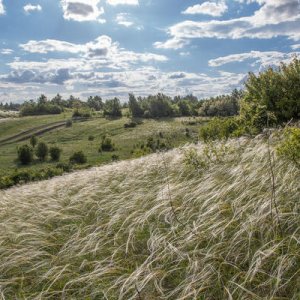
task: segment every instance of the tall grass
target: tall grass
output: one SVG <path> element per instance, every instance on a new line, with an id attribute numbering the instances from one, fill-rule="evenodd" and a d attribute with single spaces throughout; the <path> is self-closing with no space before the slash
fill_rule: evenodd
<path id="1" fill-rule="evenodd" d="M 274 152 L 274 136 L 270 141 L 270 148 L 264 136 L 254 139 L 229 140 L 226 145 L 216 144 L 210 154 L 205 145 L 190 146 L 165 153 L 155 154 L 136 160 L 121 162 L 44 181 L 0 192 L 0 299 L 76 299 L 288 299 L 300 299 L 300 204 L 299 169 L 282 161 Z M 204 162 L 203 167 L 186 164 L 185 152 L 192 147 Z"/>

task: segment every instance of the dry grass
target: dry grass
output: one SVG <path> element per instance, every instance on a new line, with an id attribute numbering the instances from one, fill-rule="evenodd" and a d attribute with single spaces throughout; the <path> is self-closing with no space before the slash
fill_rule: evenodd
<path id="1" fill-rule="evenodd" d="M 299 170 L 275 157 L 270 166 L 267 143 L 261 137 L 253 140 L 242 139 L 229 141 L 225 147 L 215 146 L 220 155 L 207 158 L 207 148 L 203 145 L 193 146 L 201 157 L 205 157 L 205 169 L 199 169 L 188 166 L 183 162 L 188 147 L 131 161 L 126 161 L 0 192 L 0 299 L 75 299 L 248 299 L 300 299 L 300 203 Z M 271 168 L 275 175 L 275 191 L 272 187 Z"/>

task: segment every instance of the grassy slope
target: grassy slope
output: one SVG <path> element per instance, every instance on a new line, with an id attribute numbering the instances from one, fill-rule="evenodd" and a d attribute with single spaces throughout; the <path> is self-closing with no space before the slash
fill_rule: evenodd
<path id="1" fill-rule="evenodd" d="M 88 159 L 88 165 L 95 165 L 110 162 L 112 154 L 118 155 L 122 159 L 127 159 L 132 157 L 131 151 L 136 144 L 143 141 L 147 141 L 147 137 L 154 135 L 157 136 L 159 132 L 163 132 L 168 139 L 171 140 L 173 146 L 177 146 L 193 140 L 185 136 L 185 128 L 190 128 L 190 130 L 195 132 L 195 136 L 197 136 L 199 126 L 188 126 L 181 123 L 184 118 L 160 120 L 161 121 L 147 120 L 143 120 L 144 123 L 134 128 L 125 129 L 124 125 L 130 119 L 124 118 L 113 120 L 107 120 L 103 118 L 97 118 L 86 122 L 74 123 L 72 127 L 68 128 L 63 127 L 44 134 L 38 139 L 45 142 L 50 145 L 57 145 L 62 148 L 62 161 L 67 163 L 70 156 L 76 151 L 83 150 Z M 51 165 L 55 166 L 56 162 L 41 163 L 37 162 L 29 167 L 25 166 L 21 166 L 16 163 L 17 151 L 17 147 L 25 143 L 27 141 L 0 146 L 0 174 L 7 174 L 17 168 L 25 170 L 30 169 L 40 169 Z M 41 117 L 33 117 L 5 122 L 3 128 L 1 123 L 0 135 L 4 136 L 4 132 L 8 131 L 10 135 L 6 134 L 6 136 L 17 134 L 21 128 L 26 129 L 54 122 L 58 120 L 56 116 L 45 116 Z M 105 132 L 112 137 L 117 149 L 115 152 L 104 152 L 100 155 L 98 151 L 101 141 L 101 137 Z M 92 142 L 88 141 L 89 135 L 93 135 L 96 139 Z M 32 125 L 29 127 L 30 121 Z"/>
<path id="2" fill-rule="evenodd" d="M 78 172 L 50 180 L 0 192 L 1 205 L 0 218 L 0 294 L 7 299 L 211 299 L 300 299 L 300 284 L 299 280 L 300 264 L 299 246 L 300 242 L 300 203 L 299 170 L 276 157 L 272 165 L 275 175 L 275 199 L 279 215 L 277 215 L 272 198 L 272 183 L 266 142 L 261 137 L 251 140 L 228 141 L 226 148 L 219 144 L 213 149 L 218 149 L 218 159 L 211 152 L 211 159 L 205 158 L 206 169 L 189 167 L 184 162 L 186 149 L 173 150 L 164 154 L 155 154 L 139 159 L 126 161 Z M 204 145 L 193 146 L 203 159 L 207 150 Z"/>

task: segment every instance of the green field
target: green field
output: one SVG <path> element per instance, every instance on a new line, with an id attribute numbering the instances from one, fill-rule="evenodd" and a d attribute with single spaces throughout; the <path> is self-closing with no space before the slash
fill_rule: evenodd
<path id="1" fill-rule="evenodd" d="M 71 155 L 76 151 L 82 150 L 87 155 L 87 163 L 81 166 L 81 168 L 107 163 L 112 161 L 112 155 L 116 156 L 121 160 L 139 156 L 136 152 L 132 153 L 134 149 L 137 149 L 142 143 L 146 143 L 149 137 L 163 141 L 171 148 L 179 146 L 197 139 L 199 128 L 205 119 L 180 118 L 155 120 L 147 119 L 143 119 L 140 124 L 133 128 L 125 128 L 124 124 L 132 121 L 125 117 L 111 120 L 99 117 L 95 117 L 91 119 L 83 122 L 74 122 L 72 127 L 62 127 L 46 132 L 38 137 L 39 141 L 45 142 L 50 146 L 56 145 L 62 149 L 62 153 L 61 162 L 67 163 Z M 0 130 L 0 177 L 9 175 L 18 170 L 38 170 L 50 166 L 54 166 L 58 163 L 49 161 L 42 163 L 36 159 L 34 163 L 28 166 L 21 166 L 17 161 L 17 150 L 18 146 L 29 143 L 29 136 L 37 129 L 47 127 L 56 122 L 66 120 L 70 118 L 70 114 L 66 113 L 61 115 L 53 116 L 43 116 L 8 119 L 1 122 Z M 105 134 L 112 138 L 114 144 L 116 149 L 112 152 L 105 152 L 99 153 L 99 149 L 102 137 Z M 26 139 L 1 145 L 1 141 L 16 135 L 20 140 L 24 135 Z M 93 142 L 88 140 L 89 136 L 94 136 Z M 186 134 L 188 128 L 189 134 Z"/>

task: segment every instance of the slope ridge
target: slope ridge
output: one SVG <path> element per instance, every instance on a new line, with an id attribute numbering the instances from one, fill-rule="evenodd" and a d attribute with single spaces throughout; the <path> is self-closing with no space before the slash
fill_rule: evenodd
<path id="1" fill-rule="evenodd" d="M 300 269 L 299 245 L 300 241 L 300 203 L 299 170 L 276 157 L 273 147 L 269 148 L 264 136 L 253 139 L 239 139 L 207 146 L 203 144 L 188 146 L 165 153 L 155 154 L 137 160 L 125 161 L 64 176 L 0 192 L 0 295 L 5 299 L 226 299 L 298 299 L 300 291 L 299 275 Z M 275 173 L 275 187 L 272 188 L 271 170 Z M 276 142 L 275 135 L 271 142 Z"/>

